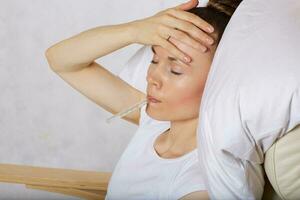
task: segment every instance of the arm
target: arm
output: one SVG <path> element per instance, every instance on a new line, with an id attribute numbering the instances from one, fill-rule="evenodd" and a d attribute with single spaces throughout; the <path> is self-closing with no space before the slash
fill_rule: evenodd
<path id="1" fill-rule="evenodd" d="M 190 0 L 189 2 L 159 12 L 153 16 L 140 20 L 118 25 L 98 27 L 88 30 L 56 44 L 49 48 L 46 53 L 46 56 L 50 58 L 52 62 L 49 64 L 57 71 L 70 71 L 79 70 L 90 65 L 94 60 L 110 53 L 118 49 L 135 42 L 140 44 L 157 45 L 162 46 L 177 57 L 185 62 L 186 53 L 173 44 L 166 40 L 170 35 L 180 40 L 197 48 L 203 47 L 203 45 L 200 41 L 209 46 L 206 38 L 211 38 L 205 31 L 212 32 L 213 27 L 196 15 L 185 11 L 194 7 L 198 4 L 198 0 Z"/>
<path id="2" fill-rule="evenodd" d="M 133 43 L 134 41 L 132 28 L 131 23 L 125 23 L 125 24 L 106 26 L 93 28 L 82 32 L 70 38 L 64 40 L 56 44 L 51 46 L 46 52 L 46 56 L 51 67 L 54 71 L 59 72 L 66 72 L 77 71 L 85 68 L 92 64 L 93 61 L 114 51 Z"/>
<path id="3" fill-rule="evenodd" d="M 119 112 L 135 104 L 145 98 L 145 94 L 128 84 L 118 77 L 113 74 L 105 68 L 94 61 L 94 59 L 101 57 L 117 49 L 132 43 L 133 40 L 130 23 L 118 25 L 101 27 L 94 28 L 83 32 L 68 39 L 62 41 L 49 48 L 46 52 L 46 57 L 52 70 L 71 86 L 85 96 L 106 110 L 114 114 Z M 124 119 L 138 125 L 140 114 L 140 110 L 137 110 L 124 117 Z"/>
<path id="4" fill-rule="evenodd" d="M 193 192 L 186 195 L 179 199 L 180 200 L 209 200 L 209 197 L 207 192 L 205 191 L 195 191 L 197 192 Z"/>

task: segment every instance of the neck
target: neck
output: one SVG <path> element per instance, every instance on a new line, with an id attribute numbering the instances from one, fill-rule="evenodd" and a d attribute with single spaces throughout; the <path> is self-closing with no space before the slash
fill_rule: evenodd
<path id="1" fill-rule="evenodd" d="M 171 145 L 174 149 L 178 149 L 178 152 L 187 151 L 190 149 L 192 149 L 196 148 L 196 141 L 197 137 L 196 137 L 198 121 L 198 118 L 194 118 L 192 119 L 181 121 L 171 121 L 171 125 L 169 131 L 166 132 L 165 142 L 171 147 Z"/>

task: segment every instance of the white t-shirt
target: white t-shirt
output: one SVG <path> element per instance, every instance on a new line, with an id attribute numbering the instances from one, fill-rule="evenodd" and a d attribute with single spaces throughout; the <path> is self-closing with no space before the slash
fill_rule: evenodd
<path id="1" fill-rule="evenodd" d="M 161 199 L 165 200 L 170 199 L 178 199 L 189 193 L 197 191 L 206 190 L 203 182 L 202 173 L 199 167 L 198 155 L 197 148 L 181 157 L 169 159 L 163 158 L 158 155 L 153 146 L 156 138 L 170 128 L 170 121 L 158 121 L 150 117 L 145 111 L 146 105 L 141 108 L 141 114 L 139 126 L 136 132 L 116 165 L 110 180 L 106 197 L 105 200 L 126 199 L 133 199 L 146 200 Z"/>

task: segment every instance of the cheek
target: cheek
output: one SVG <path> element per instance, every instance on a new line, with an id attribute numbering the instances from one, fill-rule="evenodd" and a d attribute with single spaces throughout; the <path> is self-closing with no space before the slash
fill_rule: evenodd
<path id="1" fill-rule="evenodd" d="M 177 107 L 184 107 L 188 106 L 193 107 L 193 105 L 198 105 L 202 95 L 202 87 L 198 86 L 196 87 L 189 87 L 181 88 L 175 91 L 172 99 L 172 103 L 169 104 L 172 105 L 173 108 Z"/>
<path id="2" fill-rule="evenodd" d="M 179 107 L 192 106 L 193 108 L 193 105 L 197 105 L 199 102 L 201 96 L 200 93 L 197 93 L 193 91 L 185 91 L 185 93 L 182 93 L 181 98 L 179 98 L 177 103 Z"/>

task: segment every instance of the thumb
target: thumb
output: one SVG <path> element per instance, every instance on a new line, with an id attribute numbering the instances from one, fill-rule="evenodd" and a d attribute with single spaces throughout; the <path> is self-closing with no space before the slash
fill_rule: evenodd
<path id="1" fill-rule="evenodd" d="M 175 7 L 175 9 L 186 10 L 188 10 L 193 8 L 197 6 L 199 2 L 197 1 L 199 0 L 189 0 L 189 1 L 179 5 Z"/>

